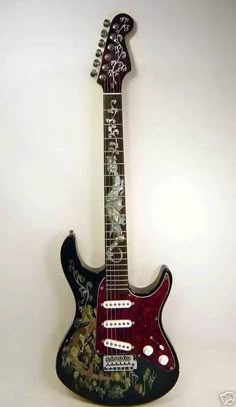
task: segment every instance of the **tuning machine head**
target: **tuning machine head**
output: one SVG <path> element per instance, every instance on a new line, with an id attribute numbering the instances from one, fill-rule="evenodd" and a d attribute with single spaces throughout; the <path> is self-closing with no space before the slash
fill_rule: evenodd
<path id="1" fill-rule="evenodd" d="M 131 69 L 131 64 L 126 45 L 125 38 L 133 28 L 133 21 L 131 17 L 124 13 L 115 16 L 111 22 L 107 19 L 104 20 L 100 39 L 98 43 L 98 47 L 95 53 L 96 58 L 94 59 L 91 75 L 93 77 L 97 77 L 97 83 L 102 86 L 104 91 L 108 89 L 113 91 L 120 92 L 123 80 L 125 76 Z"/>
<path id="2" fill-rule="evenodd" d="M 106 38 L 108 34 L 106 29 L 102 29 L 101 33 L 101 37 L 104 38 Z"/>
<path id="3" fill-rule="evenodd" d="M 98 73 L 97 73 L 96 69 L 92 69 L 91 73 L 90 71 L 90 76 L 93 78 L 97 77 Z"/>
<path id="4" fill-rule="evenodd" d="M 105 19 L 103 23 L 103 25 L 106 29 L 107 28 L 109 27 L 111 23 L 110 24 L 110 20 L 106 19 Z"/>
<path id="5" fill-rule="evenodd" d="M 98 48 L 95 53 L 95 54 L 97 58 L 101 57 L 103 53 L 101 49 Z"/>

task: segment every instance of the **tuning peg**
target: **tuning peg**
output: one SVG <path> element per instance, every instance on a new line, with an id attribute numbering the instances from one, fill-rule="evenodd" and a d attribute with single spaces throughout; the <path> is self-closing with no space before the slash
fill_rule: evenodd
<path id="1" fill-rule="evenodd" d="M 107 19 L 105 19 L 103 23 L 104 27 L 108 28 L 110 25 L 110 21 Z"/>
<path id="2" fill-rule="evenodd" d="M 92 78 L 96 77 L 98 73 L 97 72 L 95 69 L 93 69 L 90 74 L 90 75 Z"/>
<path id="3" fill-rule="evenodd" d="M 118 30 L 119 28 L 119 24 L 115 23 L 112 28 L 115 30 Z"/>
<path id="4" fill-rule="evenodd" d="M 100 77 L 99 78 L 101 81 L 105 81 L 106 79 L 106 75 L 102 74 L 98 76 Z"/>
<path id="5" fill-rule="evenodd" d="M 112 41 L 116 40 L 117 37 L 115 33 L 112 33 L 110 36 L 110 38 Z"/>
<path id="6" fill-rule="evenodd" d="M 97 59 L 95 59 L 93 63 L 93 65 L 95 68 L 99 66 L 100 64 L 99 60 Z"/>
<path id="7" fill-rule="evenodd" d="M 107 48 L 108 48 L 109 51 L 113 51 L 115 47 L 114 44 L 110 43 L 112 44 L 109 44 Z"/>
<path id="8" fill-rule="evenodd" d="M 103 46 L 104 48 L 105 43 L 106 42 L 102 39 L 100 39 L 98 43 L 98 46 L 102 48 Z"/>
<path id="9" fill-rule="evenodd" d="M 97 49 L 95 53 L 96 57 L 100 57 L 102 55 L 102 51 L 99 49 Z"/>
<path id="10" fill-rule="evenodd" d="M 106 38 L 107 36 L 107 30 L 105 29 L 104 28 L 101 32 L 101 36 L 102 38 Z"/>
<path id="11" fill-rule="evenodd" d="M 107 71 L 108 71 L 109 67 L 109 65 L 108 64 L 104 64 L 102 67 L 102 70 Z"/>

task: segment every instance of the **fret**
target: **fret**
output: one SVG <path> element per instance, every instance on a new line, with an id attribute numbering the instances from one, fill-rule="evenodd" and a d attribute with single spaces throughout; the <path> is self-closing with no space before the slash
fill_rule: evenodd
<path id="1" fill-rule="evenodd" d="M 116 237 L 105 237 L 105 240 L 110 242 L 115 241 L 116 241 Z M 104 232 L 106 233 L 110 233 L 110 230 L 106 231 Z M 126 238 L 124 241 L 125 243 Z M 126 233 L 125 230 L 124 233 Z"/>
<path id="2" fill-rule="evenodd" d="M 120 282 L 126 281 L 127 283 L 128 279 L 129 278 L 125 279 L 120 279 L 114 278 L 113 280 L 112 276 L 109 280 L 106 276 L 106 281 L 109 282 L 113 282 L 113 281 L 117 282 L 115 281 Z"/>
<path id="3" fill-rule="evenodd" d="M 104 153 L 111 153 L 111 151 L 109 150 L 104 150 Z M 123 150 L 118 150 L 118 151 L 123 153 L 125 151 Z"/>
<path id="4" fill-rule="evenodd" d="M 115 263 L 117 264 L 112 263 L 111 264 L 107 264 L 106 269 L 107 271 L 118 272 L 119 276 L 123 275 L 121 274 L 119 274 L 125 272 L 126 274 L 127 270 L 127 263 Z M 120 268 L 117 267 L 122 267 Z"/>
<path id="5" fill-rule="evenodd" d="M 124 246 L 118 245 L 120 246 L 116 245 L 118 246 L 115 246 L 115 248 L 121 248 L 121 249 L 126 247 Z M 119 254 L 119 252 L 117 252 L 113 251 L 114 254 Z M 124 254 L 127 252 L 123 251 L 123 255 Z M 111 242 L 112 244 L 112 241 Z"/>
<path id="6" fill-rule="evenodd" d="M 117 165 L 123 165 L 124 167 L 124 162 L 116 162 Z M 107 166 L 107 162 L 106 163 L 105 161 L 104 166 Z"/>
<path id="7" fill-rule="evenodd" d="M 126 288 L 107 288 L 107 290 L 111 290 L 114 291 L 121 290 L 119 291 L 123 290 L 124 291 L 125 290 L 126 292 Z M 128 287 L 127 286 L 127 288 L 128 288 Z"/>
<path id="8" fill-rule="evenodd" d="M 109 113 L 110 109 L 111 108 L 105 108 L 103 109 L 105 113 L 105 111 L 108 111 Z M 122 109 L 120 108 L 115 108 L 119 111 L 122 111 Z"/>
<path id="9" fill-rule="evenodd" d="M 114 273 L 114 275 L 110 275 L 107 277 L 105 278 L 114 279 L 119 278 L 119 281 L 127 281 L 128 279 L 128 278 L 127 274 L 118 274 L 117 277 Z"/>
<path id="10" fill-rule="evenodd" d="M 108 95 L 120 95 L 123 93 L 119 92 L 105 92 L 104 91 L 103 96 Z"/>
<path id="11" fill-rule="evenodd" d="M 111 142 L 112 138 L 110 137 L 104 137 L 105 140 L 110 140 Z M 116 137 L 117 140 L 123 140 L 123 137 Z"/>
<path id="12" fill-rule="evenodd" d="M 104 126 L 111 126 L 113 123 L 104 123 Z M 122 123 L 114 123 L 116 125 L 121 125 L 122 127 Z"/>

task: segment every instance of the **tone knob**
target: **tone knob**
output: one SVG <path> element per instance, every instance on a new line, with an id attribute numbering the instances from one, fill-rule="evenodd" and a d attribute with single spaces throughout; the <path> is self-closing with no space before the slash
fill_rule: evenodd
<path id="1" fill-rule="evenodd" d="M 107 36 L 107 30 L 105 29 L 104 28 L 101 32 L 101 36 L 102 38 L 106 38 Z"/>
<path id="2" fill-rule="evenodd" d="M 110 25 L 110 21 L 107 19 L 105 19 L 103 23 L 104 27 L 108 28 Z"/>
<path id="3" fill-rule="evenodd" d="M 100 57 L 102 55 L 102 51 L 99 49 L 97 49 L 95 53 L 96 57 Z"/>
<path id="4" fill-rule="evenodd" d="M 164 366 L 168 363 L 169 359 L 167 355 L 163 354 L 164 355 L 159 356 L 158 361 L 160 364 Z"/>
<path id="5" fill-rule="evenodd" d="M 93 78 L 97 76 L 97 71 L 94 69 L 93 69 L 90 74 L 92 76 L 90 77 L 94 77 Z"/>
<path id="6" fill-rule="evenodd" d="M 98 59 L 95 59 L 93 63 L 94 68 L 95 67 L 97 67 L 101 64 L 100 63 Z"/>
<path id="7" fill-rule="evenodd" d="M 102 39 L 100 39 L 98 43 L 99 47 L 102 47 L 100 48 L 104 47 L 105 43 L 106 42 Z"/>
<path id="8" fill-rule="evenodd" d="M 146 345 L 143 349 L 143 351 L 144 355 L 148 356 L 152 355 L 153 351 L 153 347 L 150 345 Z"/>

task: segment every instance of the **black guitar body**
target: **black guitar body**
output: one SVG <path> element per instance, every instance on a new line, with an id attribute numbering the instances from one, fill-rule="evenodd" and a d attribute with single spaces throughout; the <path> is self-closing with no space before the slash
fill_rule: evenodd
<path id="1" fill-rule="evenodd" d="M 130 371 L 103 371 L 103 354 L 97 352 L 96 336 L 100 329 L 97 325 L 98 294 L 101 284 L 105 277 L 105 270 L 98 272 L 92 272 L 83 267 L 77 253 L 75 235 L 71 233 L 64 241 L 61 251 L 61 259 L 64 272 L 75 297 L 76 309 L 74 320 L 71 327 L 59 349 L 56 361 L 56 369 L 59 379 L 71 390 L 82 397 L 103 405 L 136 405 L 154 400 L 166 394 L 176 383 L 179 373 L 179 366 L 176 354 L 162 327 L 161 318 L 162 309 L 169 293 L 172 280 L 170 272 L 164 265 L 156 282 L 141 292 L 131 287 L 129 296 L 133 296 L 135 302 L 134 309 L 137 303 L 137 309 L 133 314 L 133 320 L 137 315 L 137 324 L 130 328 L 133 332 L 134 349 L 131 353 L 137 358 L 137 369 Z M 154 352 L 156 356 L 155 363 L 142 353 L 136 354 L 136 347 L 142 349 L 144 345 L 149 344 L 150 340 L 148 330 L 144 330 L 142 316 L 146 308 L 153 318 L 152 331 Z M 157 362 L 161 352 L 155 342 L 155 337 L 160 338 L 166 349 L 165 353 L 169 355 L 170 365 L 162 366 Z M 164 282 L 169 282 L 168 291 L 164 289 Z M 148 301 L 145 309 L 145 301 Z M 153 311 L 149 308 L 153 305 Z M 155 298 L 159 298 L 158 302 Z"/>

